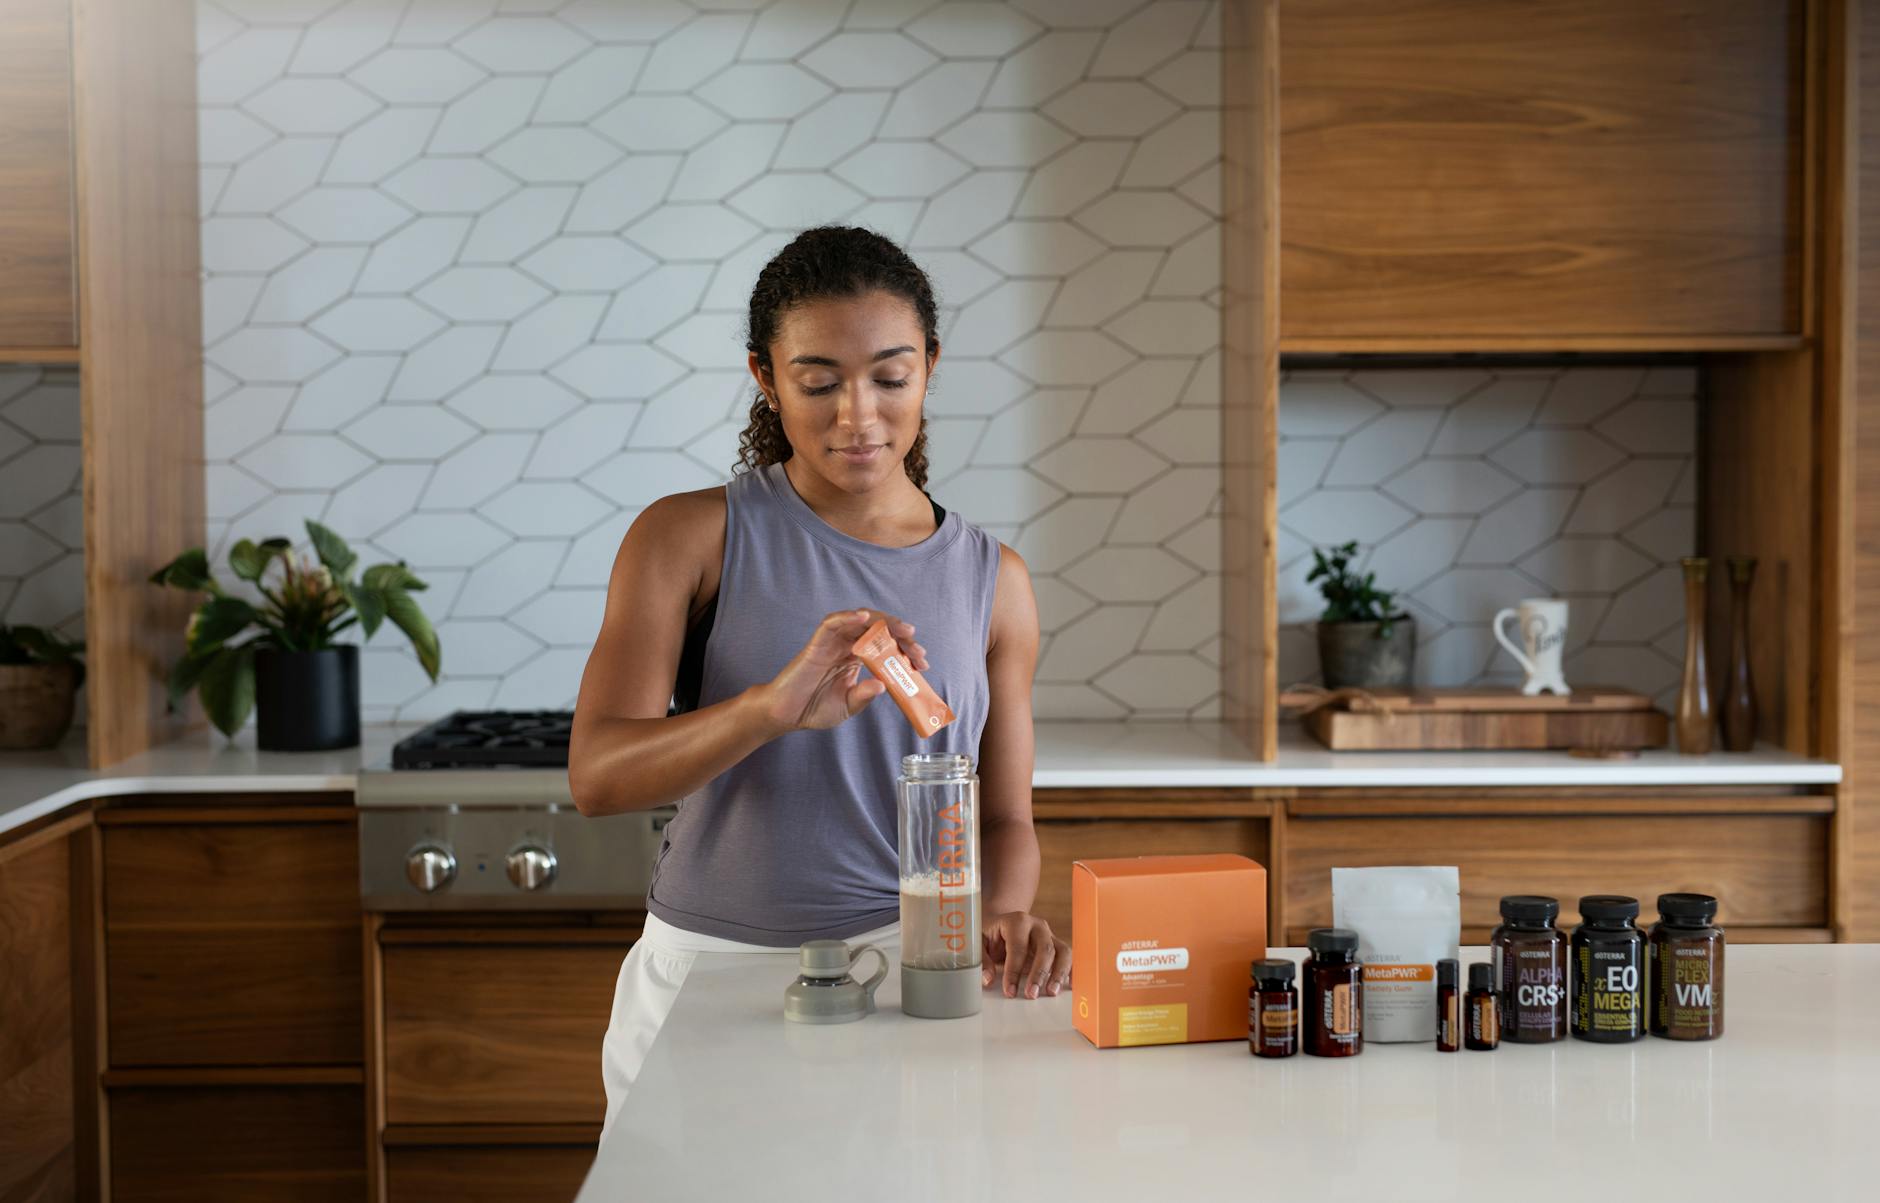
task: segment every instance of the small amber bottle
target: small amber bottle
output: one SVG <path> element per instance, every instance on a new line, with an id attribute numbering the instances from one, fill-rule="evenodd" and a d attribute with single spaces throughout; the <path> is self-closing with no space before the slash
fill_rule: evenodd
<path id="1" fill-rule="evenodd" d="M 1495 989 L 1493 967 L 1485 962 L 1470 965 L 1469 984 L 1466 999 L 1466 1026 L 1464 1042 L 1467 1049 L 1485 1051 L 1497 1049 L 1500 1040 L 1500 1023 L 1497 993 Z"/>
<path id="2" fill-rule="evenodd" d="M 1303 1036 L 1304 1052 L 1320 1057 L 1343 1057 L 1361 1054 L 1363 1046 L 1361 967 L 1356 955 L 1360 939 L 1355 931 L 1339 928 L 1317 928 L 1308 933 L 1309 955 L 1303 970 L 1304 993 Z"/>
<path id="3" fill-rule="evenodd" d="M 1252 1055 L 1263 1057 L 1287 1057 L 1295 1055 L 1299 1048 L 1299 995 L 1294 983 L 1296 967 L 1290 960 L 1268 959 L 1251 962 L 1253 984 L 1249 990 L 1249 1042 Z"/>
<path id="4" fill-rule="evenodd" d="M 1697 1041 L 1715 1039 L 1723 1035 L 1725 933 L 1713 923 L 1719 904 L 1714 896 L 1685 893 L 1669 893 L 1658 896 L 1659 922 L 1652 927 L 1649 939 L 1649 1028 L 1652 1035 L 1670 1039 Z"/>
<path id="5" fill-rule="evenodd" d="M 1456 1052 L 1460 1046 L 1462 1024 L 1461 1019 L 1461 1000 L 1458 961 L 1451 958 L 1442 958 L 1436 963 L 1436 1049 L 1440 1052 Z"/>

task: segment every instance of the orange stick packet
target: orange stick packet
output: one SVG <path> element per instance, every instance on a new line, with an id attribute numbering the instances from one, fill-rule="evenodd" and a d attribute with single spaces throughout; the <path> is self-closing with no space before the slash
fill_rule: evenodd
<path id="1" fill-rule="evenodd" d="M 877 620 L 852 646 L 851 651 L 885 687 L 914 729 L 917 736 L 924 738 L 952 723 L 957 716 L 901 652 L 895 639 L 889 634 L 886 621 Z"/>

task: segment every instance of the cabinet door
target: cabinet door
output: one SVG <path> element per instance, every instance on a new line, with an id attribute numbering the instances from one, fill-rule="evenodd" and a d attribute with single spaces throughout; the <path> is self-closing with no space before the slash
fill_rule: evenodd
<path id="1" fill-rule="evenodd" d="M 1407 350 L 1507 346 L 1521 337 L 1560 347 L 1645 336 L 1692 345 L 1738 337 L 1801 333 L 1804 2 L 1787 0 L 1282 0 L 1280 27 L 1281 346 L 1361 350 L 1377 339 Z"/>
<path id="2" fill-rule="evenodd" d="M 567 1203 L 578 1193 L 596 1154 L 594 1146 L 455 1146 L 390 1148 L 386 1152 L 387 1203 Z"/>
<path id="3" fill-rule="evenodd" d="M 118 1087 L 109 1091 L 112 1203 L 251 1203 L 257 1199 L 281 1203 L 354 1203 L 366 1197 L 365 1119 L 362 1092 L 356 1087 L 296 1086 Z"/>
<path id="4" fill-rule="evenodd" d="M 73 1032 L 70 965 L 72 954 L 68 840 L 61 838 L 17 851 L 0 846 L 0 1200 L 69 1198 L 74 1188 Z"/>
<path id="5" fill-rule="evenodd" d="M 0 199 L 0 347 L 73 347 L 77 341 L 72 105 L 71 0 L 0 0 Z"/>
<path id="6" fill-rule="evenodd" d="M 1046 919 L 1056 933 L 1068 940 L 1071 932 L 1071 865 L 1079 860 L 1150 855 L 1180 855 L 1226 853 L 1245 855 L 1264 866 L 1269 863 L 1270 823 L 1264 818 L 1147 820 L 1127 819 L 1077 820 L 1052 819 L 1035 821 L 1041 859 L 1040 882 L 1032 912 Z"/>

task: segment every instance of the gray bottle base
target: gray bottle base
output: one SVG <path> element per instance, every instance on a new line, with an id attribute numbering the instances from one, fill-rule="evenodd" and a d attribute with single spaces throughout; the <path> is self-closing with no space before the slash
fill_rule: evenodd
<path id="1" fill-rule="evenodd" d="M 919 969 L 903 964 L 901 968 L 901 999 L 903 1013 L 920 1018 L 943 1019 L 964 1017 L 980 1013 L 983 990 L 981 966 L 941 970 Z"/>

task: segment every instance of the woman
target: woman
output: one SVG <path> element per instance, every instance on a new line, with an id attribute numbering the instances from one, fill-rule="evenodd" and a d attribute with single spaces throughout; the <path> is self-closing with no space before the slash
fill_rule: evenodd
<path id="1" fill-rule="evenodd" d="M 915 750 L 972 754 L 980 774 L 984 975 L 1010 998 L 1059 993 L 1069 977 L 1070 948 L 1030 912 L 1040 860 L 1029 807 L 1034 744 L 1029 696 L 1039 641 L 1035 603 L 1024 563 L 1015 553 L 927 497 L 923 394 L 940 353 L 931 283 L 893 242 L 863 229 L 824 226 L 799 235 L 761 271 L 750 301 L 748 363 L 759 389 L 740 443 L 741 470 L 727 486 L 664 497 L 641 513 L 623 540 L 611 577 L 604 623 L 585 671 L 574 720 L 569 777 L 579 810 L 595 817 L 678 802 L 648 894 L 646 930 L 622 966 L 602 1061 L 611 1121 L 696 956 L 718 952 L 788 951 L 813 938 L 898 943 L 898 853 L 893 783 L 901 756 Z M 862 674 L 849 647 L 878 616 L 959 718 L 928 740 L 918 740 L 879 682 Z"/>

